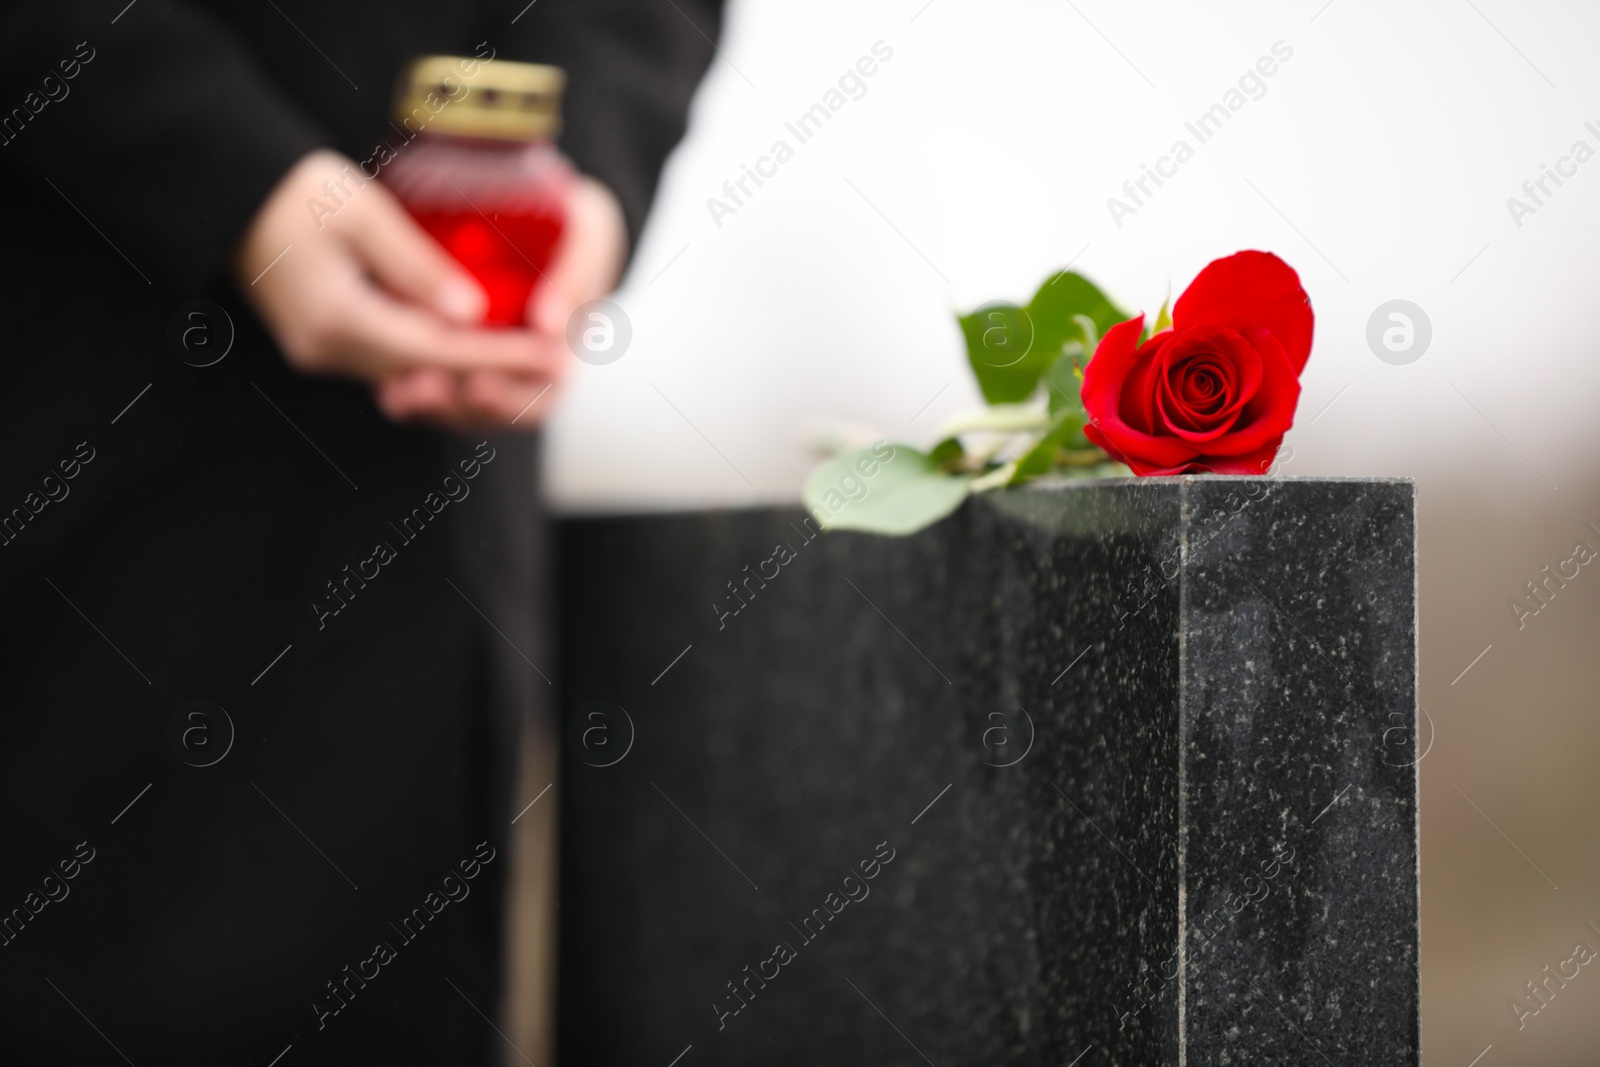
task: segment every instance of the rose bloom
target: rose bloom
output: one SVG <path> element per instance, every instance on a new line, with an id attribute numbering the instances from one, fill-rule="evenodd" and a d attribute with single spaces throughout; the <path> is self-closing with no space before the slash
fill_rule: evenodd
<path id="1" fill-rule="evenodd" d="M 1207 471 L 1222 474 L 1259 474 L 1267 469 L 1292 423 L 1300 392 L 1299 375 L 1310 354 L 1314 315 L 1296 272 L 1274 254 L 1244 251 L 1209 263 L 1177 300 L 1172 313 L 1172 326 L 1139 344 L 1143 315 L 1108 330 L 1084 372 L 1081 396 L 1090 421 L 1083 431 L 1090 440 L 1141 476 Z"/>

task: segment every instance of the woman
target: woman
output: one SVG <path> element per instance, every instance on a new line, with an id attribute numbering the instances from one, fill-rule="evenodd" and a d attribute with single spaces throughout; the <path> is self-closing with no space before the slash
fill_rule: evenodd
<path id="1" fill-rule="evenodd" d="M 60 2 L 10 7 L 0 18 L 0 195 L 6 213 L 4 455 L 0 478 L 0 624 L 5 647 L 8 737 L 0 756 L 0 971 L 0 1058 L 17 1063 L 476 1063 L 541 1056 L 500 1035 L 502 912 L 511 834 L 550 821 L 554 795 L 516 817 L 554 774 L 512 787 L 524 720 L 548 768 L 553 734 L 532 436 L 569 358 L 563 336 L 570 310 L 613 286 L 713 46 L 717 0 L 524 0 L 466 3 Z M 568 231 L 525 329 L 482 328 L 482 293 L 376 181 L 353 189 L 329 218 L 305 205 L 382 142 L 402 154 L 407 140 L 389 121 L 389 91 L 409 58 L 434 52 L 556 64 L 569 71 L 562 148 L 588 176 L 570 197 Z"/>

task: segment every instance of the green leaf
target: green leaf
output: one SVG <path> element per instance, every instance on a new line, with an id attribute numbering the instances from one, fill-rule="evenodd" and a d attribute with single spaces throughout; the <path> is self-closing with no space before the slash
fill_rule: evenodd
<path id="1" fill-rule="evenodd" d="M 804 505 L 826 528 L 851 529 L 890 535 L 906 535 L 919 531 L 953 512 L 969 494 L 970 476 L 942 472 L 934 458 L 906 445 L 893 445 L 888 459 L 884 459 L 882 445 L 837 455 L 820 464 L 808 479 L 803 492 Z"/>
<path id="2" fill-rule="evenodd" d="M 990 304 L 959 318 L 971 364 L 986 401 L 992 404 L 1022 402 L 1033 395 L 1046 371 L 1056 363 L 1069 343 L 1081 345 L 1083 359 L 1090 357 L 1099 338 L 1112 326 L 1131 317 L 1114 305 L 1094 284 L 1075 272 L 1063 271 L 1047 279 L 1024 308 L 1008 302 Z"/>
<path id="3" fill-rule="evenodd" d="M 1086 314 L 1079 313 L 1072 316 L 1073 321 L 1077 324 L 1082 333 L 1082 344 L 1091 356 L 1098 345 L 1100 333 L 1097 323 Z M 1063 348 L 1063 352 L 1068 346 L 1080 342 L 1070 340 Z"/>
<path id="4" fill-rule="evenodd" d="M 1081 415 L 1069 411 L 1058 418 L 1049 431 L 1026 453 L 1017 461 L 1012 482 L 1018 482 L 1052 471 L 1058 464 L 1058 455 L 1061 451 L 1093 447 L 1081 433 L 1085 420 Z"/>
<path id="5" fill-rule="evenodd" d="M 1172 320 L 1170 312 L 1171 297 L 1169 292 L 1168 296 L 1164 301 L 1157 315 L 1151 328 L 1152 335 L 1172 327 Z"/>
<path id="6" fill-rule="evenodd" d="M 1060 445 L 1047 434 L 1029 451 L 1016 462 L 1011 482 L 1019 482 L 1047 472 L 1055 466 L 1055 455 L 1059 450 Z"/>
<path id="7" fill-rule="evenodd" d="M 1068 342 L 1076 341 L 1084 346 L 1085 357 L 1091 356 L 1099 338 L 1114 325 L 1131 317 L 1112 303 L 1092 282 L 1072 271 L 1063 271 L 1047 279 L 1028 303 L 1026 310 L 1034 331 L 1036 347 L 1049 350 L 1048 363 L 1053 362 Z M 1086 328 L 1090 323 L 1093 327 L 1092 332 Z"/>
<path id="8" fill-rule="evenodd" d="M 963 458 L 965 454 L 964 449 L 959 439 L 953 436 L 949 436 L 938 442 L 929 455 L 930 460 L 940 467 L 945 467 Z"/>
<path id="9" fill-rule="evenodd" d="M 1086 359 L 1082 346 L 1075 342 L 1068 342 L 1062 355 L 1052 365 L 1044 377 L 1048 393 L 1048 410 L 1053 417 L 1063 411 L 1082 412 L 1081 387 L 1082 382 L 1081 369 Z"/>
<path id="10" fill-rule="evenodd" d="M 1031 396 L 1048 361 L 1056 351 L 1036 348 L 1034 330 L 1029 312 L 1013 303 L 1002 302 L 987 305 L 958 319 L 966 344 L 970 364 L 986 401 L 990 403 L 1013 403 L 1025 400 Z"/>

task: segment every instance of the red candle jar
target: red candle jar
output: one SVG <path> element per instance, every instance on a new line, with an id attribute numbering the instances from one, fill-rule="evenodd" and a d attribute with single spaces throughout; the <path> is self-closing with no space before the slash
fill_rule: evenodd
<path id="1" fill-rule="evenodd" d="M 555 147 L 565 75 L 560 68 L 512 62 L 436 56 L 416 60 L 403 78 L 397 96 L 396 123 L 409 140 L 383 169 L 383 178 L 417 221 L 482 285 L 488 297 L 487 324 L 510 326 L 525 324 L 529 299 L 542 281 L 564 230 L 567 197 L 575 177 L 573 167 Z"/>

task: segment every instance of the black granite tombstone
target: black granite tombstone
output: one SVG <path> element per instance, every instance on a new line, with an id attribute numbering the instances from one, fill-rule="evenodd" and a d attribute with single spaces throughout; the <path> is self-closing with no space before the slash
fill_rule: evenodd
<path id="1" fill-rule="evenodd" d="M 816 530 L 798 508 L 574 520 L 561 527 L 561 689 L 567 739 L 562 776 L 560 1047 L 565 1064 L 1080 1064 L 1417 1064 L 1419 1035 L 1414 490 L 1407 481 L 1188 477 L 1038 487 L 977 497 L 937 526 L 906 539 Z"/>

